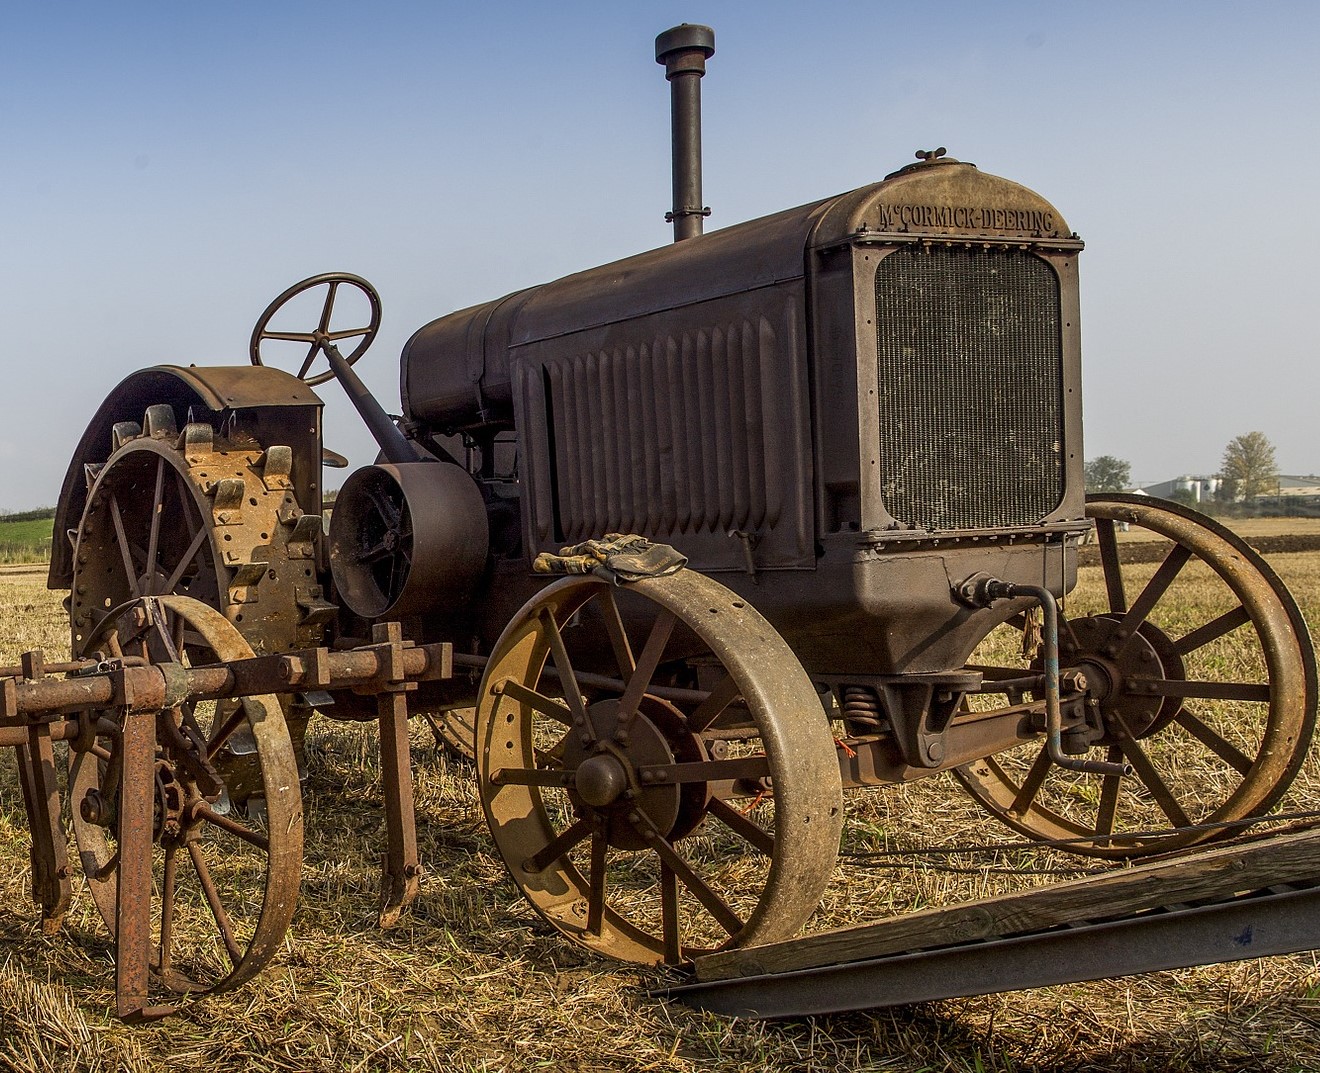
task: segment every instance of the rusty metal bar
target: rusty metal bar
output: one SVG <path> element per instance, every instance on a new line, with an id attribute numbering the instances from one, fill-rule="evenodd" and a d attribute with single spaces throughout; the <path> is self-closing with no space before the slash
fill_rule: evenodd
<path id="1" fill-rule="evenodd" d="M 0 683 L 0 745 L 19 747 L 27 742 L 25 726 L 38 718 L 128 705 L 133 711 L 157 711 L 173 696 L 174 702 L 212 700 L 297 689 L 352 689 L 371 693 L 389 669 L 388 655 L 371 647 L 347 652 L 316 649 L 195 668 L 166 664 L 114 668 L 106 673 L 65 678 L 3 679 Z M 401 648 L 402 678 L 417 681 L 448 677 L 452 670 L 451 645 L 439 644 Z M 52 726 L 51 738 L 63 741 L 77 732 Z"/>
<path id="2" fill-rule="evenodd" d="M 393 927 L 403 911 L 419 894 L 421 868 L 417 842 L 406 696 L 406 690 L 416 688 L 416 684 L 405 680 L 404 657 L 409 650 L 403 647 L 401 626 L 397 623 L 384 623 L 373 626 L 373 639 L 390 665 L 385 672 L 389 682 L 378 695 L 379 748 L 387 834 L 387 849 L 382 857 L 381 900 L 378 922 L 382 928 Z"/>
<path id="3" fill-rule="evenodd" d="M 28 742 L 16 750 L 24 799 L 31 834 L 32 898 L 41 909 L 43 931 L 48 935 L 57 932 L 71 900 L 71 886 L 67 855 L 67 842 L 61 820 L 60 796 L 56 777 L 50 725 L 40 724 L 28 728 Z"/>
<path id="4" fill-rule="evenodd" d="M 141 1019 L 148 1007 L 148 983 L 151 949 L 152 867 L 155 735 L 155 713 L 126 710 L 123 723 L 122 773 L 118 811 L 117 889 L 115 922 L 117 1014 L 124 1019 Z"/>

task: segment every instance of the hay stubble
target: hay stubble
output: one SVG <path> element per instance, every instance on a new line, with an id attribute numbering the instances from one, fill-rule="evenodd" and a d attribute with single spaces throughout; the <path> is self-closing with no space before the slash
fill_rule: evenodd
<path id="1" fill-rule="evenodd" d="M 300 908 L 282 954 L 256 983 L 236 993 L 199 1002 L 162 1024 L 130 1029 L 111 1018 L 112 950 L 80 879 L 65 931 L 43 938 L 28 894 L 26 825 L 11 758 L 0 762 L 0 1068 L 17 1070 L 200 1067 L 218 1071 L 286 1070 L 725 1069 L 1179 1070 L 1320 1068 L 1320 975 L 1314 955 L 1303 955 L 782 1024 L 745 1023 L 710 1017 L 645 997 L 665 975 L 606 962 L 566 945 L 520 900 L 486 836 L 469 768 L 442 755 L 423 726 L 414 728 L 419 830 L 427 872 L 421 899 L 396 930 L 380 933 L 374 922 L 382 830 L 378 771 L 371 732 L 321 721 L 308 739 L 308 848 Z M 823 928 L 892 912 L 978 896 L 1041 879 L 1000 874 L 993 867 L 1076 868 L 1085 861 L 1040 852 L 969 857 L 898 868 L 840 867 L 812 928 Z M 890 846 L 1010 840 L 948 778 L 940 777 L 904 786 L 849 795 L 844 849 L 859 852 Z M 67 638 L 58 595 L 45 591 L 41 573 L 0 573 L 0 661 L 11 662 L 27 647 L 62 655 Z M 1320 553 L 1280 555 L 1273 560 L 1317 629 L 1320 623 Z M 1312 758 L 1281 807 L 1304 808 L 1320 804 L 1320 771 Z"/>

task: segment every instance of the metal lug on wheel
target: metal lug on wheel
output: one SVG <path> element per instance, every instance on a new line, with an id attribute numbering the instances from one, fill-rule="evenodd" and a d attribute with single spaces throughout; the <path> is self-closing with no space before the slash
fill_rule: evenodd
<path id="1" fill-rule="evenodd" d="M 129 421 L 122 421 L 114 424 L 111 431 L 111 452 L 117 451 L 126 443 L 142 436 L 142 428 L 137 422 Z"/>
<path id="2" fill-rule="evenodd" d="M 155 404 L 148 407 L 145 412 L 142 427 L 143 433 L 149 437 L 176 439 L 178 435 L 178 430 L 173 408 L 170 404 Z"/>

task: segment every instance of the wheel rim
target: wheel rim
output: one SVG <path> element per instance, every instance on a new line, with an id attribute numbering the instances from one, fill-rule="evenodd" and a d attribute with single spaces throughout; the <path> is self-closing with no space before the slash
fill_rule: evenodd
<path id="1" fill-rule="evenodd" d="M 617 588 L 595 578 L 571 578 L 552 585 L 523 608 L 503 634 L 488 665 L 477 711 L 477 763 L 482 802 L 495 841 L 516 884 L 546 920 L 577 943 L 616 958 L 641 962 L 680 962 L 705 949 L 773 941 L 795 935 L 820 900 L 835 858 L 843 819 L 838 763 L 819 697 L 787 647 L 761 616 L 717 582 L 686 571 Z"/>
<path id="2" fill-rule="evenodd" d="M 299 886 L 303 838 L 303 819 L 296 761 L 278 698 L 263 694 L 228 706 L 184 704 L 158 714 L 156 735 L 152 918 L 152 972 L 166 988 L 179 992 L 225 991 L 252 978 L 275 954 L 291 920 Z M 191 599 L 166 596 L 120 608 L 88 642 L 109 656 L 138 656 L 150 662 L 179 662 L 192 666 L 251 657 L 252 650 L 222 614 Z M 69 753 L 69 787 L 74 833 L 93 899 L 112 936 L 116 933 L 118 881 L 116 772 L 121 768 L 119 725 L 103 717 L 91 742 L 74 742 Z M 225 743 L 245 735 L 259 768 L 265 803 L 263 820 L 243 819 L 227 807 L 226 787 L 213 762 Z"/>
<path id="3" fill-rule="evenodd" d="M 471 763 L 475 758 L 474 744 L 475 738 L 475 708 L 470 707 L 433 709 L 423 709 L 421 713 L 430 727 L 437 744 L 455 759 Z"/>
<path id="4" fill-rule="evenodd" d="M 1302 763 L 1313 730 L 1316 702 L 1315 661 L 1305 623 L 1286 589 L 1263 560 L 1230 532 L 1190 511 L 1136 497 L 1108 496 L 1089 499 L 1086 514 L 1095 520 L 1100 566 L 1080 569 L 1078 588 L 1068 597 L 1060 628 L 1061 670 L 1085 676 L 1093 726 L 1102 731 L 1093 742 L 1112 763 L 1127 762 L 1136 770 L 1132 776 L 1074 774 L 1051 764 L 1039 741 L 964 766 L 955 771 L 964 786 L 992 815 L 1032 838 L 1069 840 L 1068 849 L 1100 857 L 1125 858 L 1165 851 L 1233 834 L 1238 828 L 1213 826 L 1263 814 L 1279 800 Z M 1119 523 L 1141 528 L 1164 543 L 1156 563 L 1123 563 Z"/>

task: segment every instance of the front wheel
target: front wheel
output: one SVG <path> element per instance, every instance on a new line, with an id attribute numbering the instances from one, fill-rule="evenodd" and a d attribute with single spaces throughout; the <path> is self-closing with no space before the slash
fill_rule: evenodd
<path id="1" fill-rule="evenodd" d="M 1039 741 L 955 769 L 963 785 L 987 811 L 1021 833 L 1040 840 L 1065 840 L 1067 849 L 1098 857 L 1129 858 L 1175 849 L 1236 833 L 1245 819 L 1263 814 L 1279 800 L 1304 761 L 1314 726 L 1317 694 L 1315 656 L 1304 619 L 1286 588 L 1261 557 L 1225 528 L 1187 508 L 1138 496 L 1090 496 L 1086 510 L 1094 522 L 1099 564 L 1080 567 L 1078 586 L 1066 599 L 1060 621 L 1060 668 L 1084 679 L 1092 745 L 1133 768 L 1132 776 L 1076 774 L 1055 766 Z"/>
<path id="2" fill-rule="evenodd" d="M 494 839 L 515 883 L 540 914 L 566 937 L 608 956 L 641 963 L 678 963 L 706 950 L 781 940 L 797 933 L 815 908 L 831 875 L 842 827 L 841 781 L 833 743 L 818 695 L 785 642 L 757 612 L 720 584 L 690 570 L 617 587 L 594 577 L 571 577 L 548 587 L 521 609 L 499 639 L 484 676 L 476 719 L 477 763 L 482 804 Z"/>

